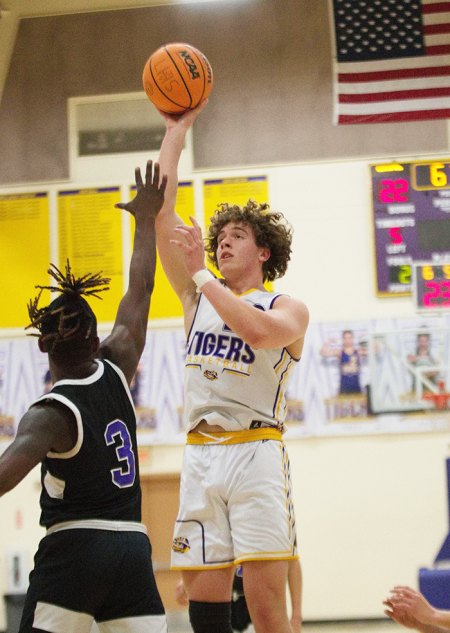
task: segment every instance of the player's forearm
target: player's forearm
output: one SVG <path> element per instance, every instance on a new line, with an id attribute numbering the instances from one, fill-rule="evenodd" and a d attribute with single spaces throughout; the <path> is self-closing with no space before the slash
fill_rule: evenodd
<path id="1" fill-rule="evenodd" d="M 156 250 L 154 229 L 145 231 L 138 224 L 136 227 L 133 252 L 130 264 L 128 288 L 119 305 L 114 328 L 112 334 L 102 342 L 103 356 L 115 363 L 123 370 L 129 383 L 131 382 L 144 347 L 146 339 L 151 295 L 153 290 L 156 265 Z"/>
<path id="2" fill-rule="evenodd" d="M 2 459 L 0 456 L 0 497 L 2 496 L 14 488 L 20 480 L 17 476 L 16 472 L 2 463 Z"/>
<path id="3" fill-rule="evenodd" d="M 17 486 L 26 476 L 39 461 L 39 459 L 34 457 L 32 449 L 27 452 L 26 450 L 21 448 L 21 440 L 15 440 L 0 457 L 0 496 L 2 496 Z"/>
<path id="4" fill-rule="evenodd" d="M 139 219 L 136 223 L 132 256 L 130 261 L 128 290 L 136 295 L 136 299 L 141 300 L 146 297 L 149 299 L 154 287 L 154 279 L 156 267 L 156 244 L 155 221 L 151 216 L 140 222 Z"/>
<path id="5" fill-rule="evenodd" d="M 416 630 L 420 633 L 448 633 L 450 629 L 448 628 L 450 627 L 442 627 L 435 625 L 430 625 L 420 624 L 417 628 Z"/>
<path id="6" fill-rule="evenodd" d="M 254 349 L 281 347 L 288 345 L 299 337 L 299 335 L 292 336 L 292 340 L 287 340 L 285 326 L 281 321 L 274 318 L 273 314 L 256 309 L 251 305 L 241 300 L 221 284 L 217 279 L 211 283 L 207 283 L 202 287 L 202 291 L 220 317 L 234 333 Z"/>
<path id="7" fill-rule="evenodd" d="M 166 187 L 164 204 L 159 215 L 160 217 L 169 212 L 174 211 L 178 185 L 178 167 L 179 161 L 184 144 L 187 131 L 188 130 L 180 126 L 167 127 L 167 129 L 160 149 L 159 161 L 161 173 L 166 174 L 168 178 L 168 182 Z"/>
<path id="8" fill-rule="evenodd" d="M 426 621 L 425 624 L 443 629 L 450 629 L 450 611 L 444 610 L 433 609 Z"/>

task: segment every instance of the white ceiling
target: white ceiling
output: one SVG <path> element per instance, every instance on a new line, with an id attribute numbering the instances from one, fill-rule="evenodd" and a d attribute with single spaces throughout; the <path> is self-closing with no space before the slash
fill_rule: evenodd
<path id="1" fill-rule="evenodd" d="M 15 17 L 31 17 L 47 15 L 52 15 L 121 9 L 155 6 L 159 5 L 216 2 L 224 0 L 0 0 L 0 17 L 14 16 Z"/>

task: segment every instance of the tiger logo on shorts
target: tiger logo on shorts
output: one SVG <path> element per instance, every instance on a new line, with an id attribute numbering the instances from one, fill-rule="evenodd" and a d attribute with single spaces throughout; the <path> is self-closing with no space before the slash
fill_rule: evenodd
<path id="1" fill-rule="evenodd" d="M 190 546 L 188 538 L 184 537 L 177 537 L 173 539 L 172 548 L 172 550 L 179 553 L 185 553 L 189 551 L 190 550 Z"/>
<path id="2" fill-rule="evenodd" d="M 218 377 L 218 375 L 216 371 L 212 370 L 205 370 L 203 373 L 204 376 L 209 380 L 216 380 Z"/>

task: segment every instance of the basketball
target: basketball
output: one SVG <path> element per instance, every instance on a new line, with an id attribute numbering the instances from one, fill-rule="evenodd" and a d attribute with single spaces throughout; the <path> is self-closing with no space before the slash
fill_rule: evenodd
<path id="1" fill-rule="evenodd" d="M 211 66 L 205 55 L 193 46 L 182 43 L 169 43 L 154 51 L 145 64 L 143 72 L 143 87 L 149 99 L 159 110 L 171 114 L 179 114 L 194 108 L 210 95 L 213 84 L 213 74 Z"/>

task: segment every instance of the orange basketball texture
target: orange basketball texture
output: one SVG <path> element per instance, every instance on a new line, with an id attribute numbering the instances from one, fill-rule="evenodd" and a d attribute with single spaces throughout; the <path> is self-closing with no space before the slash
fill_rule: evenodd
<path id="1" fill-rule="evenodd" d="M 205 55 L 193 46 L 182 43 L 171 43 L 157 49 L 148 59 L 143 69 L 143 84 L 145 92 L 152 103 L 159 109 L 166 113 L 177 114 L 196 107 L 202 101 L 209 96 L 213 85 L 213 74 L 211 66 Z"/>

